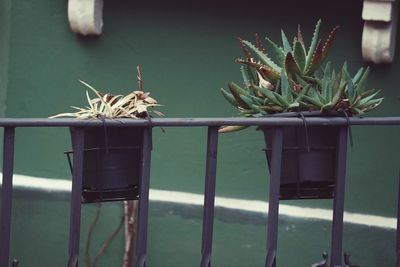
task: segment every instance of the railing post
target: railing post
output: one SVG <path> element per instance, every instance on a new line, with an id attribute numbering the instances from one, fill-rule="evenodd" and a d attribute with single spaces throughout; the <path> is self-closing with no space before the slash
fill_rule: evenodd
<path id="1" fill-rule="evenodd" d="M 70 203 L 70 219 L 69 242 L 69 254 L 68 267 L 78 267 L 79 251 L 80 232 L 81 210 L 81 201 L 83 168 L 84 128 L 71 128 L 72 141 L 73 153 L 73 166 L 72 189 Z"/>
<path id="2" fill-rule="evenodd" d="M 283 127 L 274 127 L 273 130 L 274 131 L 272 144 L 271 167 L 270 177 L 269 198 L 268 214 L 267 243 L 267 255 L 265 265 L 265 267 L 276 267 L 276 254 L 277 246 L 278 230 L 279 208 L 280 181 L 281 175 L 281 160 L 283 145 Z"/>
<path id="3" fill-rule="evenodd" d="M 397 224 L 396 241 L 396 267 L 400 267 L 400 175 L 399 173 L 398 190 L 398 198 L 397 217 Z"/>
<path id="4" fill-rule="evenodd" d="M 330 266 L 342 266 L 342 251 L 343 229 L 344 200 L 345 194 L 345 186 L 346 164 L 347 149 L 348 127 L 343 125 L 340 129 L 339 135 L 337 157 L 336 176 L 336 180 L 334 200 L 333 213 L 332 231 L 331 250 L 331 262 Z"/>
<path id="5" fill-rule="evenodd" d="M 204 198 L 203 215 L 202 243 L 201 250 L 202 257 L 200 267 L 211 267 L 211 259 L 213 236 L 214 205 L 215 199 L 216 174 L 217 158 L 218 136 L 218 127 L 213 126 L 208 128 L 207 148 L 206 161 L 205 186 Z"/>
<path id="6" fill-rule="evenodd" d="M 12 194 L 13 190 L 12 186 L 13 180 L 14 143 L 15 131 L 15 127 L 5 127 L 4 131 L 3 158 L 3 172 L 1 192 L 0 236 L 0 266 L 9 266 L 10 237 L 11 233 L 12 200 Z"/>
<path id="7" fill-rule="evenodd" d="M 152 145 L 152 131 L 151 127 L 144 127 L 143 146 L 142 156 L 141 171 L 141 175 L 139 183 L 140 196 L 139 197 L 138 223 L 137 228 L 137 245 L 136 252 L 137 254 L 136 267 L 146 267 L 147 240 L 148 214 L 149 197 L 150 177 L 151 155 Z"/>

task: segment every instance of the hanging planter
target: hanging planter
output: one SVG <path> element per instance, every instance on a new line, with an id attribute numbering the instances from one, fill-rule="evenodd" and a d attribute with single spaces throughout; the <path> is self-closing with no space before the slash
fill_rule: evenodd
<path id="1" fill-rule="evenodd" d="M 307 126 L 305 118 L 313 116 L 322 116 L 321 112 L 301 112 L 305 123 L 301 126 L 287 126 L 283 128 L 283 143 L 281 163 L 280 199 L 313 199 L 334 198 L 335 183 L 337 160 L 337 155 L 340 126 Z M 265 149 L 269 168 L 271 170 L 273 129 L 272 127 L 263 127 L 262 129 L 267 149 Z M 284 113 L 278 115 L 288 117 L 300 117 L 298 113 Z"/>
<path id="2" fill-rule="evenodd" d="M 332 237 L 332 258 L 329 264 L 333 266 L 341 266 L 341 256 L 344 202 L 347 135 L 348 126 L 308 125 L 305 118 L 313 112 L 318 116 L 334 113 L 347 116 L 363 114 L 377 107 L 384 99 L 378 97 L 379 91 L 366 89 L 368 69 L 360 68 L 354 76 L 351 75 L 345 62 L 340 70 L 334 70 L 329 62 L 325 66 L 321 65 L 327 56 L 339 27 L 334 27 L 325 41 L 318 38 L 321 23 L 320 19 L 316 24 L 310 45 L 306 44 L 299 26 L 295 37 L 290 41 L 281 30 L 282 46 L 278 45 L 266 37 L 267 49 L 262 39 L 257 34 L 255 43 L 240 39 L 240 45 L 244 53 L 244 58 L 235 60 L 242 65 L 243 86 L 232 82 L 228 83 L 228 90 L 220 89 L 223 95 L 244 117 L 290 116 L 289 112 L 295 112 L 303 118 L 304 125 L 298 126 L 288 126 L 276 124 L 272 127 L 261 127 L 267 147 L 266 152 L 271 174 L 269 188 L 267 254 L 265 266 L 271 267 L 276 265 L 279 206 L 280 199 L 334 198 L 334 207 Z M 221 128 L 219 132 L 229 132 L 246 128 L 242 126 L 227 126 Z M 327 255 L 324 254 L 324 261 L 312 266 L 327 266 Z"/>
<path id="3" fill-rule="evenodd" d="M 282 47 L 276 44 L 268 38 L 265 39 L 269 48 L 268 54 L 261 38 L 257 35 L 255 44 L 248 41 L 240 39 L 240 45 L 244 53 L 245 58 L 236 60 L 241 65 L 241 71 L 243 79 L 243 87 L 233 82 L 228 82 L 228 90 L 221 89 L 223 96 L 234 106 L 239 110 L 241 115 L 248 117 L 287 116 L 335 116 L 348 116 L 362 114 L 375 108 L 382 102 L 383 98 L 377 98 L 379 91 L 366 89 L 366 84 L 368 69 L 360 68 L 354 76 L 351 75 L 345 62 L 340 70 L 334 70 L 330 62 L 322 67 L 322 63 L 329 51 L 339 27 L 333 28 L 325 42 L 318 38 L 321 21 L 317 21 L 310 46 L 305 44 L 300 26 L 293 42 L 289 42 L 282 30 Z M 334 198 L 335 177 L 340 126 L 307 126 L 305 122 L 304 126 L 283 126 L 283 146 L 280 176 L 280 199 L 321 198 Z M 263 127 L 266 146 L 266 153 L 269 166 L 271 161 L 271 147 L 273 135 L 273 127 Z M 220 132 L 229 132 L 246 128 L 242 126 L 228 126 L 220 128 Z"/>
<path id="4" fill-rule="evenodd" d="M 82 184 L 82 202 L 85 203 L 110 201 L 131 200 L 139 199 L 139 190 L 138 186 L 142 163 L 143 137 L 144 132 L 143 127 L 109 127 L 105 128 L 91 127 L 86 127 L 84 131 L 83 177 Z M 72 143 L 74 143 L 74 128 L 70 128 L 71 133 Z M 68 152 L 67 155 L 72 169 L 71 161 L 69 155 L 74 152 Z"/>
<path id="5" fill-rule="evenodd" d="M 80 128 L 79 131 L 83 131 L 83 156 L 82 203 L 129 200 L 139 199 L 139 182 L 144 166 L 142 157 L 145 150 L 151 149 L 151 145 L 144 146 L 145 135 L 151 142 L 151 127 L 147 130 L 143 127 L 113 126 L 107 126 L 106 119 L 124 118 L 137 119 L 150 119 L 149 111 L 163 117 L 163 113 L 152 109 L 155 107 L 160 106 L 155 99 L 151 98 L 148 92 L 143 92 L 140 67 L 138 65 L 138 76 L 139 90 L 132 92 L 125 96 L 119 95 L 103 94 L 85 82 L 80 81 L 95 94 L 96 98 L 90 98 L 89 92 L 86 92 L 89 107 L 81 108 L 73 107 L 79 111 L 72 113 L 64 113 L 51 117 L 74 117 L 80 119 L 100 119 L 103 123 L 103 127 L 90 127 Z M 78 140 L 77 129 L 70 127 L 73 147 Z M 74 155 L 74 151 L 66 152 L 72 172 L 73 168 L 70 155 Z"/>

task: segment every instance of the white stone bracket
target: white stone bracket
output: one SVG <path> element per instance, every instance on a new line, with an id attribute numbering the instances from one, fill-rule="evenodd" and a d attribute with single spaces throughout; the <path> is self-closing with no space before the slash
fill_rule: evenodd
<path id="1" fill-rule="evenodd" d="M 362 15 L 364 21 L 364 25 L 362 39 L 362 55 L 364 60 L 378 64 L 381 63 L 388 63 L 392 62 L 394 57 L 398 15 L 398 3 L 394 0 L 364 0 Z"/>
<path id="2" fill-rule="evenodd" d="M 101 35 L 102 31 L 103 23 L 103 0 L 68 0 L 68 18 L 71 29 L 73 32 L 84 35 Z"/>

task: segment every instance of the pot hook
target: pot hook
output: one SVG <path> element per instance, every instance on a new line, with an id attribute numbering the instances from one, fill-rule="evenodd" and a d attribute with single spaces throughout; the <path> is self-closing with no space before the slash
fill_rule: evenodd
<path id="1" fill-rule="evenodd" d="M 308 128 L 307 123 L 305 117 L 303 113 L 299 113 L 299 116 L 303 121 L 305 132 L 305 137 L 307 152 L 310 152 L 309 137 L 308 132 Z"/>
<path id="2" fill-rule="evenodd" d="M 353 142 L 353 137 L 351 128 L 350 119 L 348 115 L 344 110 L 343 112 L 346 118 L 347 122 L 348 131 L 349 139 L 351 147 L 353 147 L 354 143 Z"/>

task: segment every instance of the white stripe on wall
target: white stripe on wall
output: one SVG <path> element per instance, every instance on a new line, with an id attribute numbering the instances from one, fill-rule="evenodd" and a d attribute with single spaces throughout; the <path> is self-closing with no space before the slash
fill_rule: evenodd
<path id="1" fill-rule="evenodd" d="M 41 178 L 22 175 L 14 174 L 13 183 L 15 187 L 58 193 L 56 192 L 62 192 L 69 193 L 71 190 L 71 181 L 69 180 Z M 203 205 L 203 195 L 184 192 L 150 189 L 150 200 L 154 201 L 201 206 Z M 328 209 L 302 207 L 283 204 L 280 204 L 279 213 L 281 215 L 298 218 L 331 221 L 332 219 L 332 210 Z M 348 223 L 367 226 L 390 229 L 396 229 L 397 225 L 397 219 L 395 218 L 365 214 L 345 212 L 344 217 L 344 221 Z M 229 209 L 245 211 L 266 214 L 268 207 L 268 202 L 263 201 L 240 199 L 220 197 L 216 197 L 215 202 L 215 206 Z"/>

